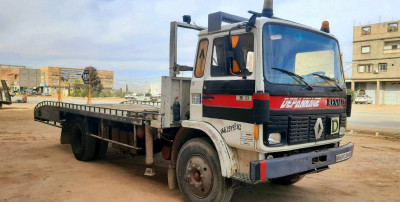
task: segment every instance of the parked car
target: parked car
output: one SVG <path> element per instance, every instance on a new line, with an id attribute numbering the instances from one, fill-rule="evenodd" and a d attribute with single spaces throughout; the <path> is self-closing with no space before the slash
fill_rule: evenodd
<path id="1" fill-rule="evenodd" d="M 151 100 L 150 96 L 146 96 L 145 94 L 140 94 L 142 95 L 138 95 L 136 98 L 136 100 L 141 101 L 150 101 Z"/>
<path id="2" fill-rule="evenodd" d="M 28 89 L 24 90 L 24 93 L 22 94 L 27 95 L 29 96 L 30 95 L 37 95 L 37 91 L 36 91 L 32 89 Z"/>
<path id="3" fill-rule="evenodd" d="M 125 99 L 136 99 L 137 95 L 136 93 L 131 93 L 133 94 L 125 94 Z"/>
<path id="4" fill-rule="evenodd" d="M 51 94 L 49 93 L 41 93 L 41 96 L 51 96 Z"/>
<path id="5" fill-rule="evenodd" d="M 364 104 L 372 104 L 372 98 L 370 96 L 366 95 L 358 95 L 355 100 L 355 104 L 359 104 L 357 103 Z"/>

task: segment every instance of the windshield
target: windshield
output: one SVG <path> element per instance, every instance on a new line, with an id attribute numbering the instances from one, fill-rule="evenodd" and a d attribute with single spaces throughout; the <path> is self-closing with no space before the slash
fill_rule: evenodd
<path id="1" fill-rule="evenodd" d="M 324 35 L 305 30 L 283 25 L 271 24 L 266 24 L 263 29 L 263 44 L 264 74 L 266 78 L 270 83 L 304 85 L 288 74 L 276 69 L 282 69 L 294 73 L 302 77 L 308 83 L 314 86 L 335 86 L 335 83 L 342 87 L 343 81 L 339 59 L 338 43 L 333 39 Z M 321 76 L 329 77 L 331 80 L 322 77 Z"/>

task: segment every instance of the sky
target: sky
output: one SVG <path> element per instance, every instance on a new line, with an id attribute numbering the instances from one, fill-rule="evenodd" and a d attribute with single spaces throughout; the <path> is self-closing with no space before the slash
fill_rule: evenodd
<path id="1" fill-rule="evenodd" d="M 160 76 L 168 75 L 169 37 L 169 27 L 171 21 L 182 21 L 182 15 L 191 15 L 192 20 L 198 25 L 207 26 L 208 14 L 218 11 L 222 11 L 249 18 L 247 11 L 252 10 L 261 12 L 264 0 L 146 0 L 37 0 L 0 0 L 0 64 L 24 65 L 35 68 L 43 66 L 73 67 L 80 68 L 87 66 L 93 66 L 100 70 L 110 70 L 114 71 L 115 88 L 125 88 L 126 83 L 132 90 L 141 91 L 148 84 L 160 81 Z M 274 12 L 275 16 L 307 25 L 319 29 L 323 20 L 330 21 L 331 34 L 335 35 L 339 40 L 344 57 L 344 68 L 347 74 L 351 74 L 353 25 L 376 23 L 400 19 L 399 13 L 400 1 L 394 0 L 275 0 L 274 5 Z M 196 31 L 178 31 L 178 63 L 193 66 L 197 39 Z"/>

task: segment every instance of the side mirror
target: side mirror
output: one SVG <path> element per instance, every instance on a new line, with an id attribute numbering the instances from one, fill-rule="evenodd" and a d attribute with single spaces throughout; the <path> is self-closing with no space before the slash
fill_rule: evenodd
<path id="1" fill-rule="evenodd" d="M 232 75 L 240 75 L 244 77 L 244 78 L 248 75 L 248 71 L 246 68 L 246 64 L 244 60 L 244 55 L 240 41 L 240 37 L 238 36 L 230 36 L 228 34 L 225 38 L 226 59 L 227 70 L 228 69 Z"/>

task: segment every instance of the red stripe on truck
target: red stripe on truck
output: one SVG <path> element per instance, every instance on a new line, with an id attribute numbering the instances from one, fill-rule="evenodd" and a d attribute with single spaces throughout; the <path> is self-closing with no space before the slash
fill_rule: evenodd
<path id="1" fill-rule="evenodd" d="M 269 99 L 270 109 L 310 109 L 345 108 L 345 105 L 337 106 L 328 106 L 328 99 L 342 100 L 345 104 L 345 98 L 329 97 L 298 97 L 276 96 L 271 96 L 268 94 L 241 95 L 213 94 L 203 94 L 203 106 L 227 107 L 238 108 L 253 109 L 253 100 L 268 101 Z"/>
<path id="2" fill-rule="evenodd" d="M 261 160 L 260 162 L 259 160 L 260 166 L 260 180 L 265 180 L 266 178 L 266 162 L 265 160 Z"/>
<path id="3" fill-rule="evenodd" d="M 270 100 L 270 95 L 268 94 L 254 94 L 253 96 L 253 100 L 262 100 L 263 101 Z"/>
<path id="4" fill-rule="evenodd" d="M 203 105 L 206 106 L 228 107 L 239 108 L 246 108 L 250 109 L 253 108 L 252 96 L 240 95 L 235 95 L 215 94 L 203 94 Z M 245 100 L 248 99 L 250 100 Z"/>
<path id="5" fill-rule="evenodd" d="M 276 96 L 271 96 L 270 99 L 270 109 L 308 109 L 329 108 L 345 108 L 345 104 L 344 106 L 328 106 L 328 99 L 341 99 L 345 102 L 345 98 L 330 97 L 298 97 Z"/>

